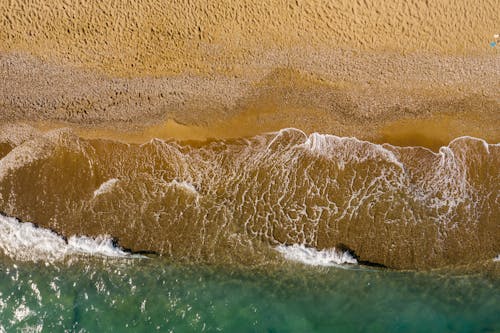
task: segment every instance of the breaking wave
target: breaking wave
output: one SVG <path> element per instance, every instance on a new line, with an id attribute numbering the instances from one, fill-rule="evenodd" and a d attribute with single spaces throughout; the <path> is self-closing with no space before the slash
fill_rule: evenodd
<path id="1" fill-rule="evenodd" d="M 23 223 L 14 218 L 0 215 L 0 250 L 6 255 L 16 260 L 39 262 L 37 261 L 52 262 L 59 261 L 71 256 L 79 255 L 90 256 L 99 256 L 119 258 L 132 257 L 138 257 L 127 252 L 115 245 L 112 239 L 108 236 L 99 236 L 94 238 L 83 236 L 71 236 L 67 241 L 62 237 L 51 231 L 46 229 L 37 227 L 31 223 Z"/>
<path id="2" fill-rule="evenodd" d="M 283 255 L 285 259 L 302 263 L 307 265 L 320 266 L 334 266 L 344 264 L 357 264 L 358 262 L 349 251 L 343 251 L 335 249 L 335 248 L 320 250 L 313 248 L 309 248 L 301 244 L 295 244 L 290 246 L 282 245 L 277 246 L 275 249 Z"/>

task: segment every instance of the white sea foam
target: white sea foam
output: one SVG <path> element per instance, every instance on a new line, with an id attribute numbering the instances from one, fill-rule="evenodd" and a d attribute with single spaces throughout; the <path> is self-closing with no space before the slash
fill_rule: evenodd
<path id="1" fill-rule="evenodd" d="M 288 260 L 299 262 L 309 265 L 320 266 L 333 266 L 343 264 L 358 264 L 357 260 L 347 251 L 341 251 L 334 248 L 329 249 L 319 250 L 299 244 L 295 244 L 290 246 L 282 245 L 277 246 L 275 249 L 283 255 Z"/>
<path id="2" fill-rule="evenodd" d="M 110 237 L 106 236 L 99 236 L 94 238 L 83 236 L 73 236 L 69 238 L 67 242 L 60 236 L 47 229 L 37 227 L 31 223 L 27 223 L 19 222 L 17 219 L 0 215 L 0 251 L 6 255 L 16 260 L 25 261 L 41 261 L 52 262 L 62 260 L 69 256 L 80 255 L 92 255 L 121 258 L 124 257 L 132 257 L 131 254 L 116 246 Z"/>
<path id="3" fill-rule="evenodd" d="M 363 141 L 353 137 L 340 137 L 333 135 L 326 134 L 312 133 L 307 138 L 299 147 L 315 153 L 335 160 L 341 169 L 344 169 L 347 164 L 352 162 L 357 163 L 362 163 L 367 160 L 381 159 L 395 165 L 404 170 L 404 166 L 398 159 L 393 152 L 385 148 L 381 145 L 372 143 L 367 141 Z"/>
<path id="4" fill-rule="evenodd" d="M 53 152 L 59 141 L 72 134 L 71 130 L 67 129 L 55 129 L 35 138 L 32 134 L 25 137 L 15 137 L 11 140 L 15 147 L 7 155 L 0 159 L 0 181 L 11 171 L 16 170 L 32 163 L 37 160 L 41 160 L 50 156 Z M 0 141 L 10 142 L 4 138 L 0 137 Z M 69 140 L 64 143 L 69 147 Z M 76 149 L 78 149 L 78 145 L 76 145 Z"/>
<path id="5" fill-rule="evenodd" d="M 0 161 L 0 180 L 2 180 L 10 171 L 15 170 L 31 163 L 37 160 L 42 159 L 48 156 L 52 153 L 52 148 L 49 142 L 43 138 L 38 141 L 34 140 L 26 142 L 18 146 L 13 149 L 4 157 Z"/>
<path id="6" fill-rule="evenodd" d="M 167 185 L 172 186 L 185 191 L 194 195 L 198 195 L 199 194 L 197 190 L 194 185 L 188 182 L 184 181 L 178 181 L 174 179 Z"/>
<path id="7" fill-rule="evenodd" d="M 112 178 L 101 184 L 98 189 L 95 190 L 93 195 L 94 197 L 94 198 L 102 194 L 110 192 L 118 181 L 118 179 L 114 178 Z"/>
<path id="8" fill-rule="evenodd" d="M 22 143 L 42 135 L 40 131 L 29 125 L 15 123 L 17 124 L 8 124 L 0 125 L 0 142 L 6 142 L 11 144 L 15 146 L 21 145 Z"/>

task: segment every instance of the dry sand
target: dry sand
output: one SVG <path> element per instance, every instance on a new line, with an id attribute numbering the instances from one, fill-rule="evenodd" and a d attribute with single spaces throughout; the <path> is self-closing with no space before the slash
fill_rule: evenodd
<path id="1" fill-rule="evenodd" d="M 406 52 L 421 51 L 443 54 L 482 54 L 490 52 L 488 43 L 493 34 L 498 33 L 498 0 L 471 1 L 467 0 L 404 1 L 400 0 L 339 0 L 266 0 L 258 1 L 236 0 L 198 1 L 119 0 L 115 1 L 79 0 L 2 0 L 0 4 L 0 44 L 2 49 L 27 51 L 45 58 L 62 58 L 113 74 L 132 75 L 140 74 L 159 75 L 189 72 L 211 74 L 215 72 L 244 73 L 248 60 L 266 54 L 269 49 L 286 50 L 305 47 L 355 49 L 361 51 Z"/>
<path id="2" fill-rule="evenodd" d="M 113 137 L 129 141 L 144 141 L 152 136 L 198 139 L 213 137 L 238 137 L 289 127 L 401 144 L 420 144 L 436 147 L 459 135 L 479 136 L 494 142 L 500 141 L 499 127 L 500 73 L 499 48 L 491 48 L 488 43 L 498 28 L 498 1 L 295 1 L 114 1 L 11 0 L 0 3 L 0 122 L 28 122 L 46 128 L 78 124 L 81 135 Z"/>

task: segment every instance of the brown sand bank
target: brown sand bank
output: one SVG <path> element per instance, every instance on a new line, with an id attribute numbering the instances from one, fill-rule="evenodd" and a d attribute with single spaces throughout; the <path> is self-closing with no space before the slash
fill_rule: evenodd
<path id="1" fill-rule="evenodd" d="M 492 261 L 499 253 L 500 238 L 498 216 L 500 146 L 472 138 L 458 138 L 435 154 L 426 148 L 382 146 L 355 139 L 315 134 L 309 136 L 298 130 L 292 129 L 246 139 L 218 140 L 190 146 L 171 141 L 153 140 L 141 145 L 119 143 L 114 141 L 82 139 L 65 129 L 42 134 L 30 127 L 0 126 L 0 208 L 3 213 L 50 228 L 68 237 L 75 234 L 93 236 L 109 234 L 117 238 L 120 244 L 135 251 L 154 251 L 176 261 L 261 265 L 273 263 L 280 256 L 272 249 L 279 244 L 304 244 L 318 249 L 347 247 L 356 253 L 361 260 L 401 269 L 426 269 L 450 266 L 474 265 Z"/>
<path id="2" fill-rule="evenodd" d="M 321 132 L 344 136 L 354 136 L 361 139 L 405 145 L 422 145 L 434 148 L 445 145 L 453 138 L 464 135 L 480 137 L 490 142 L 500 142 L 499 126 L 500 75 L 497 58 L 492 56 L 466 57 L 426 55 L 367 54 L 338 51 L 324 52 L 296 58 L 296 62 L 269 62 L 263 59 L 249 67 L 246 77 L 183 75 L 164 77 L 118 78 L 73 66 L 44 61 L 21 54 L 5 53 L 0 56 L 0 75 L 5 79 L 0 82 L 0 119 L 4 122 L 27 122 L 46 128 L 76 126 L 82 136 L 103 137 L 133 142 L 144 142 L 154 137 L 193 140 L 250 136 L 289 127 L 299 128 L 307 132 Z"/>

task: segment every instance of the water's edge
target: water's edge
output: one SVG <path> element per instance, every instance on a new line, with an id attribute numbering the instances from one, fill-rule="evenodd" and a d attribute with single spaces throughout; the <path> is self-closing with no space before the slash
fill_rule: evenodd
<path id="1" fill-rule="evenodd" d="M 312 253 L 331 261 L 337 254 L 325 252 L 335 248 L 350 253 L 359 261 L 399 269 L 423 269 L 469 265 L 490 261 L 500 253 L 498 223 L 500 194 L 499 185 L 500 145 L 469 137 L 457 138 L 436 153 L 421 147 L 398 147 L 321 134 L 307 135 L 294 128 L 246 139 L 213 141 L 194 146 L 156 139 L 142 145 L 83 139 L 64 129 L 43 133 L 28 129 L 22 133 L 4 127 L 0 136 L 0 210 L 23 221 L 34 222 L 69 239 L 73 236 L 98 237 L 109 235 L 119 241 L 121 247 L 136 251 L 153 252 L 180 262 L 241 264 L 255 266 L 282 260 L 279 249 L 307 258 Z M 301 246 L 307 250 L 297 252 L 295 246 Z"/>

